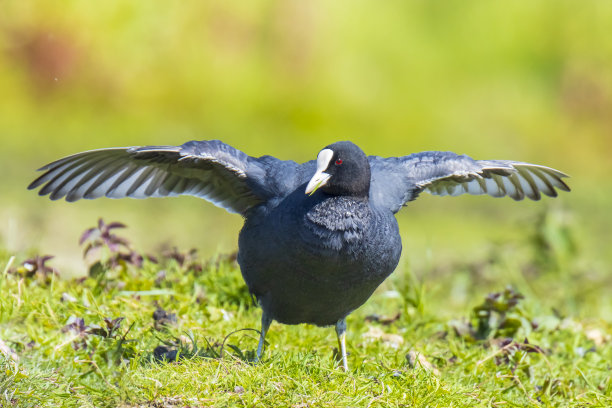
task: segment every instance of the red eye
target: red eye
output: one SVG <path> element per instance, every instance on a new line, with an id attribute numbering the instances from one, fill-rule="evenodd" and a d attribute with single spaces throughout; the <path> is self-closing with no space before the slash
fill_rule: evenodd
<path id="1" fill-rule="evenodd" d="M 340 165 L 344 162 L 340 159 L 337 159 L 335 162 L 336 165 Z"/>

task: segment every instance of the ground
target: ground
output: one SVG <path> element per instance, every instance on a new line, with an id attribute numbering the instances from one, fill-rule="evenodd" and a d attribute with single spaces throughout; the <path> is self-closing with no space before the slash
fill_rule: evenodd
<path id="1" fill-rule="evenodd" d="M 545 211 L 522 240 L 493 243 L 484 257 L 467 260 L 439 259 L 435 264 L 413 270 L 404 267 L 385 282 L 364 307 L 351 314 L 348 320 L 349 372 L 343 372 L 338 362 L 334 329 L 272 324 L 263 361 L 253 364 L 261 311 L 254 305 L 243 282 L 234 255 L 220 255 L 205 261 L 192 251 L 163 248 L 151 254 L 135 252 L 128 241 L 129 232 L 119 224 L 101 222 L 84 233 L 81 240 L 89 275 L 74 279 L 59 278 L 52 260 L 39 255 L 25 260 L 25 254 L 0 253 L 3 276 L 0 282 L 0 406 L 36 407 L 41 406 L 199 407 L 204 406 L 289 406 L 296 407 L 341 406 L 608 406 L 612 405 L 611 348 L 610 302 L 605 294 L 611 278 L 584 260 L 568 225 L 556 222 L 555 215 Z"/>

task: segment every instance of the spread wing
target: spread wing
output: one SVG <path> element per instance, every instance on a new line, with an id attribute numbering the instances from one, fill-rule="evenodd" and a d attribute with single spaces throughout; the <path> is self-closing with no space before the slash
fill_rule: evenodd
<path id="1" fill-rule="evenodd" d="M 370 157 L 372 172 L 371 198 L 397 212 L 401 206 L 414 199 L 423 191 L 436 195 L 443 195 L 457 196 L 465 193 L 475 195 L 487 194 L 494 197 L 508 196 L 516 200 L 521 200 L 526 197 L 533 200 L 539 200 L 542 194 L 552 197 L 557 197 L 557 190 L 571 191 L 562 179 L 569 176 L 559 171 L 545 166 L 513 161 L 499 160 L 475 160 L 467 156 L 448 152 L 423 152 L 402 157 L 390 158 Z"/>
<path id="2" fill-rule="evenodd" d="M 103 197 L 116 198 L 140 198 L 188 195 L 203 198 L 229 211 L 242 214 L 250 208 L 268 199 L 274 193 L 267 191 L 265 165 L 273 168 L 279 160 L 269 157 L 265 163 L 217 140 L 209 141 L 192 141 L 179 146 L 153 146 L 103 149 L 79 153 L 53 162 L 38 170 L 45 172 L 28 186 L 29 190 L 40 187 L 39 195 L 49 195 L 53 201 L 64 197 L 68 201 Z"/>

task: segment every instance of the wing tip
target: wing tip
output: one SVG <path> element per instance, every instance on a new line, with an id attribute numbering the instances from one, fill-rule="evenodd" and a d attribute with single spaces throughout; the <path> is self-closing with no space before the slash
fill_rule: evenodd
<path id="1" fill-rule="evenodd" d="M 37 188 L 44 184 L 46 180 L 45 181 L 45 177 L 49 174 L 46 172 L 38 177 L 30 183 L 27 187 L 28 190 L 32 190 Z M 37 170 L 38 171 L 43 171 L 43 170 L 46 166 L 44 167 Z"/>
<path id="2" fill-rule="evenodd" d="M 563 191 L 567 192 L 571 192 L 571 188 L 561 179 L 557 180 L 559 181 L 560 185 L 556 187 Z M 570 177 L 568 176 L 563 176 L 566 177 Z"/>

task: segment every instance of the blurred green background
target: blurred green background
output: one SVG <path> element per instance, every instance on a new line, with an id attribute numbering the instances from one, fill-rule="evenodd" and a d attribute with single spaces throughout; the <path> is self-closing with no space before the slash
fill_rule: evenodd
<path id="1" fill-rule="evenodd" d="M 205 255 L 234 251 L 241 219 L 196 198 L 52 202 L 24 189 L 42 164 L 75 152 L 102 147 L 181 143 L 193 139 L 220 139 L 253 156 L 268 154 L 298 161 L 312 160 L 324 145 L 349 138 L 370 154 L 390 156 L 425 150 L 450 150 L 484 159 L 511 159 L 547 165 L 571 174 L 572 193 L 535 203 L 480 197 L 439 198 L 425 195 L 398 214 L 404 241 L 404 264 L 434 263 L 443 257 L 470 258 L 485 252 L 490 242 L 517 239 L 531 231 L 531 224 L 544 209 L 550 209 L 573 228 L 587 259 L 609 266 L 612 193 L 610 180 L 612 137 L 612 1 L 529 0 L 509 2 L 459 1 L 296 1 L 213 2 L 190 0 L 171 2 L 65 0 L 61 2 L 2 0 L 0 9 L 0 245 L 11 251 L 37 251 L 58 255 L 54 261 L 65 274 L 85 273 L 77 240 L 80 232 L 100 218 L 128 223 L 136 247 L 144 251 L 166 241 L 183 248 L 196 247 Z"/>

